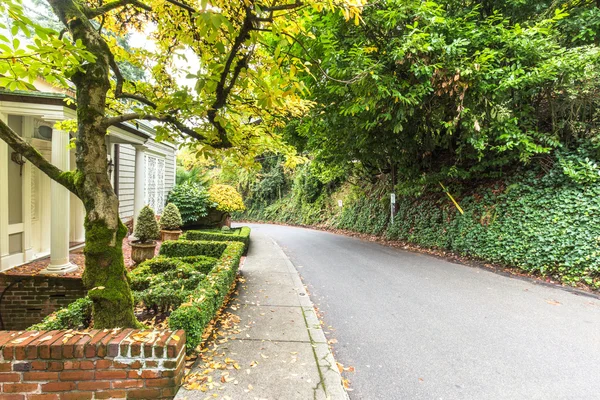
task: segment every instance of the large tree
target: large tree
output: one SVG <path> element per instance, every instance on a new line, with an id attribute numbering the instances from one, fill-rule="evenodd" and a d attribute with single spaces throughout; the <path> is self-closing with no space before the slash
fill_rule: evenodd
<path id="1" fill-rule="evenodd" d="M 76 92 L 76 170 L 71 172 L 58 169 L 4 123 L 0 121 L 0 138 L 55 181 L 61 184 L 82 200 L 86 211 L 85 226 L 86 233 L 84 282 L 94 303 L 94 324 L 96 328 L 129 327 L 137 326 L 122 253 L 122 242 L 127 232 L 119 218 L 118 201 L 107 174 L 107 150 L 104 139 L 111 125 L 136 120 L 158 121 L 158 139 L 200 144 L 195 151 L 204 152 L 227 148 L 241 156 L 275 146 L 277 137 L 270 132 L 283 118 L 304 113 L 309 105 L 300 98 L 305 89 L 294 73 L 304 66 L 298 59 L 288 57 L 293 38 L 306 34 L 311 10 L 322 11 L 340 8 L 348 20 L 360 13 L 360 3 L 345 2 L 280 2 L 276 0 L 119 0 L 104 2 L 100 0 L 48 0 L 51 9 L 64 28 L 59 32 L 39 25 L 27 17 L 20 0 L 3 0 L 0 9 L 3 15 L 9 15 L 9 24 L 0 28 L 11 33 L 0 36 L 0 85 L 10 89 L 26 89 L 40 75 L 52 83 L 66 87 L 73 85 Z M 154 50 L 129 48 L 116 38 L 136 30 L 148 36 Z M 127 79 L 119 67 L 124 63 L 145 70 L 145 79 L 133 82 Z M 177 83 L 184 72 L 195 82 L 193 93 Z M 197 71 L 186 71 L 191 63 L 184 62 L 191 53 L 196 60 Z"/>

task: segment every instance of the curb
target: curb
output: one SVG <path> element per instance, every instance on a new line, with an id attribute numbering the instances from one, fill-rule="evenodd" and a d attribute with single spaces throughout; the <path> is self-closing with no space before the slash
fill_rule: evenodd
<path id="1" fill-rule="evenodd" d="M 312 344 L 315 361 L 319 371 L 321 388 L 325 393 L 326 399 L 333 400 L 349 400 L 349 396 L 342 384 L 342 377 L 337 366 L 335 359 L 330 349 L 320 322 L 315 311 L 314 305 L 310 299 L 300 278 L 299 272 L 280 246 L 273 238 L 270 238 L 284 260 L 293 279 L 303 313 L 307 330 Z"/>

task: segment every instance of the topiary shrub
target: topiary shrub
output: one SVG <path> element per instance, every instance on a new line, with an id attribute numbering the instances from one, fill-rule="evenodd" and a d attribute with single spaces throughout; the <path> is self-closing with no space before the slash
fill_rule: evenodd
<path id="1" fill-rule="evenodd" d="M 208 191 L 210 201 L 216 204 L 216 210 L 226 212 L 244 211 L 246 209 L 241 196 L 234 187 L 228 185 L 216 184 L 210 187 Z"/>
<path id="2" fill-rule="evenodd" d="M 183 226 L 194 224 L 197 221 L 208 214 L 208 209 L 216 205 L 209 198 L 209 193 L 205 188 L 195 183 L 186 182 L 180 185 L 176 185 L 171 191 L 167 197 L 167 201 L 174 204 L 179 210 L 182 220 Z"/>
<path id="3" fill-rule="evenodd" d="M 158 223 L 157 223 L 154 211 L 147 205 L 141 209 L 137 219 L 134 231 L 134 235 L 140 243 L 146 243 L 159 238 L 160 234 Z"/>
<path id="4" fill-rule="evenodd" d="M 164 209 L 160 219 L 160 226 L 162 230 L 177 231 L 183 224 L 181 215 L 177 206 L 172 203 L 168 203 Z"/>

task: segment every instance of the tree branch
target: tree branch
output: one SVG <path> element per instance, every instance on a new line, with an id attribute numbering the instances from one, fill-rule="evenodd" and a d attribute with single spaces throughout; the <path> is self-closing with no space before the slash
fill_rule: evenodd
<path id="1" fill-rule="evenodd" d="M 73 172 L 64 172 L 44 158 L 36 149 L 24 140 L 7 125 L 4 121 L 0 120 L 0 139 L 4 140 L 12 149 L 24 157 L 43 172 L 49 177 L 66 188 L 74 194 L 78 196 L 78 192 L 74 183 Z"/>
<path id="2" fill-rule="evenodd" d="M 108 3 L 100 7 L 93 9 L 87 9 L 84 13 L 88 18 L 92 19 L 105 14 L 115 9 L 129 5 L 132 5 L 143 9 L 147 11 L 152 11 L 152 8 L 146 4 L 140 1 L 136 0 L 118 0 L 113 2 Z"/>
<path id="3" fill-rule="evenodd" d="M 262 8 L 262 11 L 270 12 L 274 11 L 289 10 L 295 9 L 302 6 L 304 4 L 301 2 L 296 2 L 296 3 L 280 5 L 277 6 L 267 7 Z"/>

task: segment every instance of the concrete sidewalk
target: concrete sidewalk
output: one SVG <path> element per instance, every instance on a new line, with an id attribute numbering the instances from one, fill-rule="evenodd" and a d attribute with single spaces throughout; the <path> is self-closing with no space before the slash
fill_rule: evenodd
<path id="1" fill-rule="evenodd" d="M 282 399 L 286 400 L 327 399 L 336 400 L 349 398 L 343 388 L 340 374 L 329 348 L 312 304 L 294 266 L 278 245 L 269 237 L 262 233 L 253 231 L 248 256 L 240 272 L 245 283 L 240 285 L 238 294 L 229 307 L 228 312 L 237 316 L 233 318 L 237 323 L 233 333 L 226 338 L 218 341 L 209 362 L 199 359 L 190 374 L 192 382 L 202 378 L 202 385 L 192 384 L 179 390 L 176 399 L 189 400 L 212 398 L 227 399 Z M 189 390 L 190 385 L 197 390 Z"/>

